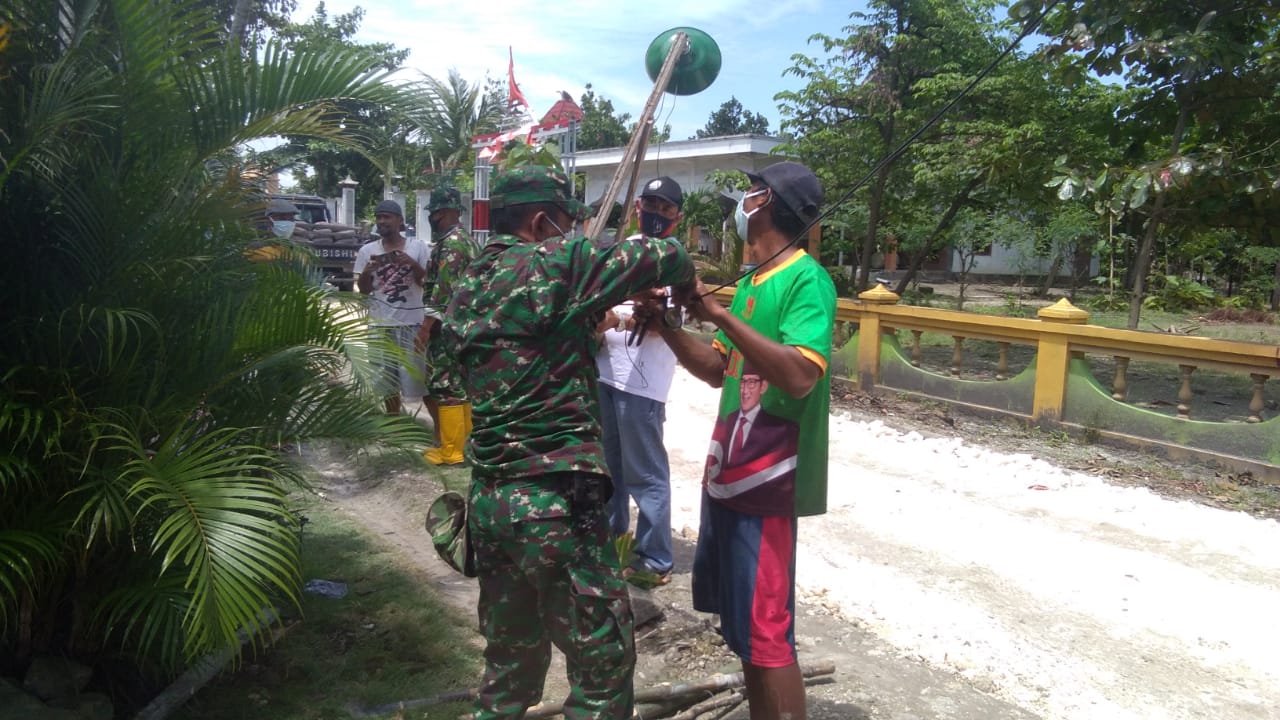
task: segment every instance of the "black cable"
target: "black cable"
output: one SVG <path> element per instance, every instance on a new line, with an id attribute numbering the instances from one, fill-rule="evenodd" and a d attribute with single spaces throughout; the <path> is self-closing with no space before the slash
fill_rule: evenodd
<path id="1" fill-rule="evenodd" d="M 1036 30 L 1059 0 L 1049 0 L 1034 21 L 1025 27 L 1021 34 L 973 78 L 974 79 L 923 125 L 894 150 L 885 156 L 873 166 L 871 170 L 825 210 L 812 220 L 794 237 L 756 267 L 766 265 L 806 236 L 811 228 L 830 215 L 843 204 L 858 190 L 869 181 L 886 165 L 894 161 L 925 132 L 938 122 L 944 115 L 962 99 L 1028 36 Z M 700 299 L 737 283 L 755 271 L 755 267 L 697 297 Z M 745 245 L 747 238 L 742 238 Z"/>

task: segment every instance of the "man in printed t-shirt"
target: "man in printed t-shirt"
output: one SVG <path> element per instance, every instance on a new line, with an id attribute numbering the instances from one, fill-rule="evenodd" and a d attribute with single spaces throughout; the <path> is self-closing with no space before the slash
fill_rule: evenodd
<path id="1" fill-rule="evenodd" d="M 804 687 L 795 652 L 794 627 L 795 554 L 798 516 L 821 514 L 826 508 L 829 365 L 836 296 L 829 274 L 803 250 L 805 227 L 817 218 L 824 197 L 818 179 L 807 167 L 786 161 L 749 175 L 751 185 L 734 212 L 738 231 L 761 264 L 739 283 L 730 309 L 702 297 L 708 292 L 701 282 L 684 302 L 694 316 L 720 328 L 711 346 L 678 329 L 661 327 L 662 336 L 691 374 L 723 390 L 705 474 L 701 521 L 693 571 L 694 609 L 719 614 L 726 643 L 741 658 L 753 720 L 803 720 L 806 716 Z"/>

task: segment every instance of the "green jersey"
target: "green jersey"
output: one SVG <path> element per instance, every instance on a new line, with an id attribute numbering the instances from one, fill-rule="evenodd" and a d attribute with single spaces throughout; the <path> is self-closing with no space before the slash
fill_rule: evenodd
<path id="1" fill-rule="evenodd" d="M 804 251 L 798 252 L 770 271 L 745 278 L 739 285 L 729 311 L 765 337 L 798 350 L 822 368 L 822 376 L 805 398 L 794 398 L 767 383 L 721 331 L 714 344 L 728 357 L 717 419 L 708 456 L 704 484 L 710 498 L 743 513 L 766 516 L 818 515 L 826 511 L 830 380 L 828 375 L 836 304 L 835 288 L 825 269 Z"/>
<path id="2" fill-rule="evenodd" d="M 444 334 L 454 351 L 473 410 L 473 426 L 468 449 L 475 479 L 508 479 L 566 471 L 580 471 L 608 475 L 603 455 L 596 386 L 594 326 L 610 307 L 647 288 L 691 283 L 695 270 L 681 243 L 657 238 L 629 240 L 602 247 L 587 238 L 553 238 L 534 244 L 506 234 L 493 237 L 454 286 L 454 295 L 446 311 Z"/>

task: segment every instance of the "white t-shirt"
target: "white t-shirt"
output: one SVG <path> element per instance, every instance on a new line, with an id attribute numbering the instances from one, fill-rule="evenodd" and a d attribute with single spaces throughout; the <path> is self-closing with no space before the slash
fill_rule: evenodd
<path id="1" fill-rule="evenodd" d="M 393 326 L 420 325 L 424 318 L 423 286 L 415 277 L 407 264 L 385 264 L 372 271 L 372 289 L 370 293 L 369 319 L 372 326 Z M 360 275 L 373 256 L 388 252 L 381 239 L 363 245 L 358 251 L 353 268 L 355 275 Z M 426 245 L 416 238 L 406 238 L 402 251 L 425 269 L 429 262 L 429 251 Z"/>
<path id="2" fill-rule="evenodd" d="M 601 346 L 596 359 L 600 382 L 623 391 L 664 403 L 668 400 L 676 365 L 675 355 L 656 331 L 647 332 L 639 345 L 626 345 L 632 333 L 614 328 L 604 332 Z M 613 308 L 614 312 L 625 320 L 632 315 L 632 304 L 624 303 Z"/>

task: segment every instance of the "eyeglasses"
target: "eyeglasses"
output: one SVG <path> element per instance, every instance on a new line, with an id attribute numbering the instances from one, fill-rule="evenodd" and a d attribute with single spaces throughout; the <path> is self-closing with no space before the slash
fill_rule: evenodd
<path id="1" fill-rule="evenodd" d="M 745 377 L 740 379 L 740 384 L 750 386 L 757 386 L 764 382 L 763 379 L 756 377 Z"/>

